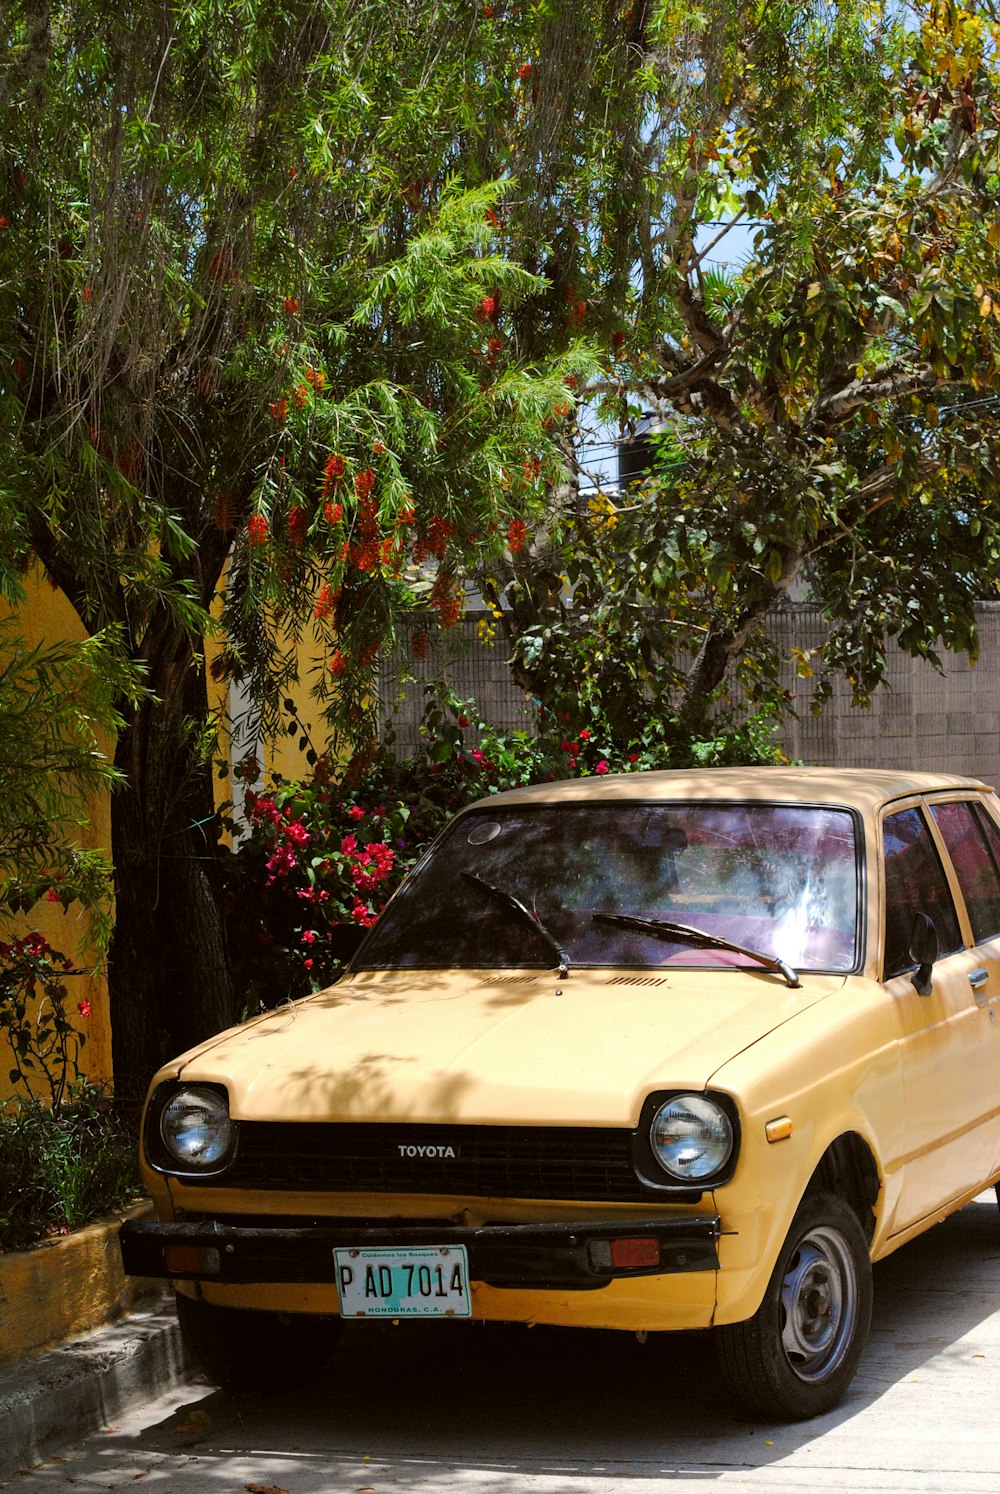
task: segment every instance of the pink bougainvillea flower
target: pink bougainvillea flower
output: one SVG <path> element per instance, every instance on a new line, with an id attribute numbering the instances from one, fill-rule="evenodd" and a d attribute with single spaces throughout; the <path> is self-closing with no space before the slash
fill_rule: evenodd
<path id="1" fill-rule="evenodd" d="M 77 1007 L 79 1014 L 85 1019 L 90 1019 L 92 1012 L 92 1006 L 89 1000 L 85 999 L 78 1002 Z"/>
<path id="2" fill-rule="evenodd" d="M 594 770 L 596 774 L 605 774 L 609 772 L 609 766 L 606 759 L 602 759 L 597 762 Z"/>

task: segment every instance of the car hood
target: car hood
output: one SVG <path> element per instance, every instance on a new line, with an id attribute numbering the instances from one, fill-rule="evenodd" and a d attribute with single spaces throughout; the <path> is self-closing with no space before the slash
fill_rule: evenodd
<path id="1" fill-rule="evenodd" d="M 844 985 L 841 976 L 809 976 L 801 989 L 791 989 L 772 973 L 732 969 L 705 971 L 576 971 L 560 982 L 552 972 L 396 972 L 355 974 L 323 992 L 223 1033 L 162 1073 L 227 1085 L 234 1117 L 251 1120 L 340 1120 L 632 1126 L 652 1088 L 702 1088 L 719 1066 Z"/>

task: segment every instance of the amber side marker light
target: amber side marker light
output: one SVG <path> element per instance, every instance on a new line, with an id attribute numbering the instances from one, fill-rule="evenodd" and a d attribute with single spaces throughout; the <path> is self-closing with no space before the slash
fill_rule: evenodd
<path id="1" fill-rule="evenodd" d="M 210 1274 L 218 1274 L 220 1270 L 220 1256 L 217 1248 L 168 1243 L 163 1246 L 163 1258 L 166 1269 L 174 1276 L 183 1277 L 189 1273 Z"/>
<path id="2" fill-rule="evenodd" d="M 789 1116 L 782 1116 L 765 1123 L 765 1135 L 769 1144 L 789 1138 L 793 1132 L 793 1124 Z"/>

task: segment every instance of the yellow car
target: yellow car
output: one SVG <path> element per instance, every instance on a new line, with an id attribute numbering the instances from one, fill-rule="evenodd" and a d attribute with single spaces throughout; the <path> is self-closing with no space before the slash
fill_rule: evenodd
<path id="1" fill-rule="evenodd" d="M 126 1269 L 174 1280 L 183 1330 L 213 1377 L 232 1388 L 289 1384 L 327 1361 L 343 1317 L 501 1320 L 633 1331 L 712 1329 L 726 1383 L 756 1415 L 804 1419 L 833 1407 L 854 1376 L 869 1328 L 872 1264 L 970 1200 L 1000 1173 L 1000 801 L 983 783 L 939 774 L 764 768 L 607 776 L 520 789 L 476 803 L 457 816 L 399 890 L 337 985 L 213 1038 L 155 1075 L 144 1116 L 142 1165 L 157 1217 L 122 1229 Z"/>

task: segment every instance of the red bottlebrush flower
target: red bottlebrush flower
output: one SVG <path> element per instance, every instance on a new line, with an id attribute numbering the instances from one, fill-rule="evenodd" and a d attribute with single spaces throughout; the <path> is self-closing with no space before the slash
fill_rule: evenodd
<path id="1" fill-rule="evenodd" d="M 232 528 L 232 500 L 226 491 L 220 491 L 216 496 L 214 512 L 214 521 L 217 528 L 221 533 L 228 533 Z"/>
<path id="2" fill-rule="evenodd" d="M 618 351 L 624 346 L 626 339 L 625 331 L 619 330 L 613 333 L 611 341 L 613 350 Z"/>
<path id="3" fill-rule="evenodd" d="M 479 321 L 486 323 L 494 322 L 499 312 L 499 297 L 495 294 L 484 296 L 478 304 L 476 314 Z"/>
<path id="4" fill-rule="evenodd" d="M 494 7 L 489 4 L 483 6 L 483 16 L 487 19 L 492 19 L 494 15 Z"/>
<path id="5" fill-rule="evenodd" d="M 541 472 L 541 460 L 539 456 L 535 456 L 526 460 L 523 465 L 523 474 L 526 482 L 536 482 L 540 476 Z"/>
<path id="6" fill-rule="evenodd" d="M 5 214 L 0 214 L 0 231 L 9 229 L 11 225 L 11 220 Z"/>
<path id="7" fill-rule="evenodd" d="M 602 759 L 597 762 L 594 770 L 596 774 L 600 775 L 607 774 L 610 770 L 606 759 Z"/>
<path id="8" fill-rule="evenodd" d="M 527 525 L 521 518 L 515 518 L 510 523 L 507 533 L 507 541 L 509 550 L 513 553 L 517 553 L 523 549 L 527 539 Z"/>
<path id="9" fill-rule="evenodd" d="M 355 491 L 359 499 L 367 499 L 373 490 L 375 482 L 375 472 L 370 466 L 357 473 L 354 482 Z"/>
<path id="10" fill-rule="evenodd" d="M 456 526 L 448 520 L 440 516 L 432 516 L 429 521 L 426 543 L 427 551 L 439 560 L 443 558 L 449 541 L 456 533 Z"/>
<path id="11" fill-rule="evenodd" d="M 374 455 L 379 456 L 386 453 L 387 449 L 383 442 L 378 441 L 374 443 L 373 442 L 372 451 Z"/>
<path id="12" fill-rule="evenodd" d="M 500 338 L 495 336 L 490 338 L 487 347 L 487 359 L 491 365 L 496 363 L 498 355 L 502 350 L 503 345 Z"/>
<path id="13" fill-rule="evenodd" d="M 415 521 L 415 510 L 412 504 L 399 511 L 396 522 L 398 526 L 403 526 L 412 525 Z"/>
<path id="14" fill-rule="evenodd" d="M 59 892 L 53 887 L 48 890 L 46 896 L 46 900 L 50 902 L 57 903 L 60 901 Z"/>
<path id="15" fill-rule="evenodd" d="M 269 412 L 272 420 L 277 424 L 283 424 L 287 418 L 288 402 L 287 398 L 282 397 L 271 403 L 269 407 Z"/>
<path id="16" fill-rule="evenodd" d="M 340 523 L 343 517 L 343 504 L 328 502 L 324 505 L 324 517 L 329 525 L 334 526 Z"/>
<path id="17" fill-rule="evenodd" d="M 288 169 L 288 176 L 289 180 L 294 180 L 297 176 L 298 172 L 296 166 L 290 166 Z"/>
<path id="18" fill-rule="evenodd" d="M 580 731 L 579 736 L 581 741 L 585 741 L 589 740 L 592 734 L 590 730 L 585 728 Z"/>
<path id="19" fill-rule="evenodd" d="M 82 301 L 86 304 L 92 299 L 92 288 L 88 285 L 84 285 L 81 295 Z"/>
<path id="20" fill-rule="evenodd" d="M 318 619 L 324 619 L 332 616 L 340 594 L 339 589 L 335 592 L 328 584 L 324 584 L 318 595 L 313 615 Z"/>
<path id="21" fill-rule="evenodd" d="M 308 384 L 312 385 L 317 392 L 321 392 L 325 385 L 325 373 L 321 370 L 314 369 L 310 367 L 306 372 L 306 380 Z"/>
<path id="22" fill-rule="evenodd" d="M 89 1019 L 92 1014 L 92 1007 L 91 1003 L 87 998 L 77 1003 L 77 1010 L 84 1019 Z"/>
<path id="23" fill-rule="evenodd" d="M 413 659 L 420 661 L 426 659 L 428 650 L 429 636 L 426 629 L 416 629 L 412 635 L 410 642 L 410 648 Z"/>
<path id="24" fill-rule="evenodd" d="M 293 400 L 297 408 L 304 408 L 308 402 L 308 388 L 305 384 L 300 384 L 295 387 L 293 394 Z"/>
<path id="25" fill-rule="evenodd" d="M 287 522 L 287 535 L 289 543 L 295 548 L 299 548 L 306 536 L 308 523 L 308 518 L 305 510 L 300 505 L 293 505 L 289 511 Z"/>
<path id="26" fill-rule="evenodd" d="M 283 309 L 289 315 L 296 315 L 299 311 L 299 302 L 297 298 L 293 296 L 287 296 L 283 302 Z"/>
<path id="27" fill-rule="evenodd" d="M 457 587 L 454 576 L 450 573 L 442 571 L 438 573 L 432 588 L 429 600 L 432 607 L 436 609 L 442 628 L 448 629 L 456 625 L 461 616 L 464 597 L 462 591 Z"/>
<path id="28" fill-rule="evenodd" d="M 500 225 L 500 220 L 497 214 L 493 208 L 487 208 L 484 214 L 484 219 L 491 227 L 499 229 Z"/>
<path id="29" fill-rule="evenodd" d="M 322 488 L 322 497 L 327 497 L 332 489 L 343 475 L 345 468 L 345 459 L 340 453 L 333 453 L 327 460 L 324 467 L 324 480 Z"/>
<path id="30" fill-rule="evenodd" d="M 209 276 L 216 281 L 230 282 L 234 279 L 233 266 L 233 255 L 231 249 L 225 248 L 219 250 L 213 255 L 209 265 Z"/>
<path id="31" fill-rule="evenodd" d="M 358 658 L 359 666 L 363 668 L 368 667 L 378 655 L 380 646 L 378 641 L 372 640 L 367 643 L 360 649 Z"/>
<path id="32" fill-rule="evenodd" d="M 267 518 L 261 514 L 255 514 L 248 519 L 247 527 L 248 543 L 255 548 L 267 544 L 269 529 Z"/>
<path id="33" fill-rule="evenodd" d="M 532 73 L 532 62 L 525 62 L 518 67 L 517 72 L 517 77 L 523 81 L 530 77 Z"/>
<path id="34" fill-rule="evenodd" d="M 338 678 L 343 675 L 347 667 L 348 660 L 341 650 L 337 648 L 331 657 L 329 664 L 329 671 L 334 678 Z"/>

